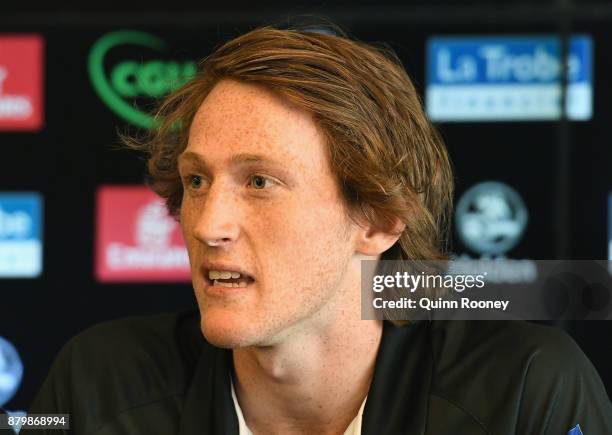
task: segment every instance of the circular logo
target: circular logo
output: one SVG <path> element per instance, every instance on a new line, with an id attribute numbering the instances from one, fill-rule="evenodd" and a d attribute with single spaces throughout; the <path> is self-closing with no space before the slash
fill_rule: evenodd
<path id="1" fill-rule="evenodd" d="M 2 406 L 8 402 L 13 396 L 17 390 L 21 381 L 23 373 L 23 366 L 16 349 L 13 345 L 4 338 L 0 337 L 0 406 Z"/>
<path id="2" fill-rule="evenodd" d="M 502 255 L 514 247 L 523 235 L 528 219 L 528 213 L 525 204 L 520 196 L 514 189 L 503 183 L 490 181 L 477 184 L 465 192 L 458 202 L 456 208 L 456 229 L 459 237 L 468 248 L 480 254 L 497 255 Z"/>

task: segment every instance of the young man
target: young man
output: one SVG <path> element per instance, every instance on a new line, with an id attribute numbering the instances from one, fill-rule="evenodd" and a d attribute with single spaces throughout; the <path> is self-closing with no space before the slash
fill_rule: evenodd
<path id="1" fill-rule="evenodd" d="M 123 320 L 96 326 L 70 341 L 60 354 L 30 413 L 71 413 L 72 434 L 116 434 L 552 434 L 579 433 L 604 434 L 612 427 L 612 407 L 596 371 L 572 340 L 555 329 L 518 322 L 421 321 L 398 327 L 388 322 L 360 319 L 360 262 L 364 259 L 444 259 L 445 230 L 452 196 L 452 176 L 445 146 L 423 113 L 417 94 L 401 65 L 390 53 L 342 37 L 309 32 L 260 28 L 227 43 L 204 61 L 198 76 L 166 100 L 159 113 L 160 127 L 149 141 L 131 144 L 149 153 L 150 184 L 166 201 L 170 212 L 179 218 L 188 249 L 199 312 Z"/>

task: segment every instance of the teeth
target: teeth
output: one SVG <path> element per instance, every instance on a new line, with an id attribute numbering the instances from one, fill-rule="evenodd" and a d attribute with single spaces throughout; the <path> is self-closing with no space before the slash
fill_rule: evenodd
<path id="1" fill-rule="evenodd" d="M 243 288 L 247 286 L 247 283 L 243 281 L 238 283 L 231 283 L 221 282 L 215 279 L 213 285 L 216 286 L 223 286 L 231 288 Z"/>
<path id="2" fill-rule="evenodd" d="M 236 272 L 228 271 L 210 270 L 209 273 L 209 279 L 213 280 L 218 279 L 227 279 L 234 278 L 232 279 L 240 278 L 240 273 Z"/>

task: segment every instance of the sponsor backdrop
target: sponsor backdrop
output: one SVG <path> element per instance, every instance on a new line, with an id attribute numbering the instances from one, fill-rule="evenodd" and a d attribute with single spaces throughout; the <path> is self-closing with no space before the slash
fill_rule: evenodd
<path id="1" fill-rule="evenodd" d="M 155 124 L 149 113 L 159 99 L 194 75 L 197 62 L 221 42 L 261 23 L 280 21 L 281 13 L 270 7 L 269 12 L 226 14 L 220 11 L 124 14 L 122 10 L 108 10 L 103 21 L 89 15 L 65 15 L 58 27 L 52 14 L 29 21 L 27 14 L 14 13 L 21 19 L 0 19 L 0 265 L 0 405 L 15 411 L 26 409 L 59 349 L 68 339 L 90 325 L 120 317 L 196 307 L 189 280 L 189 264 L 178 224 L 166 214 L 163 204 L 142 184 L 146 165 L 139 154 L 119 148 L 118 132 L 138 134 Z M 608 137 L 612 103 L 612 90 L 605 81 L 611 76 L 612 25 L 599 15 L 574 16 L 568 48 L 567 123 L 561 122 L 561 54 L 564 50 L 556 15 L 534 17 L 528 9 L 463 17 L 446 11 L 444 1 L 430 11 L 424 2 L 412 16 L 409 5 L 375 14 L 375 5 L 356 10 L 341 2 L 326 15 L 363 41 L 386 41 L 394 48 L 414 80 L 430 116 L 436 121 L 447 143 L 456 171 L 456 213 L 453 223 L 452 253 L 462 258 L 567 259 L 612 259 L 612 150 Z M 612 394 L 612 324 L 595 322 L 571 322 L 560 326 L 572 334 L 595 364 Z"/>
<path id="2" fill-rule="evenodd" d="M 434 37 L 429 39 L 427 54 L 427 73 L 426 104 L 428 114 L 433 121 L 474 121 L 552 120 L 559 119 L 561 111 L 560 96 L 561 86 L 560 39 L 554 36 L 490 37 Z M 589 120 L 592 113 L 592 87 L 591 80 L 592 58 L 592 42 L 589 36 L 574 36 L 569 41 L 569 51 L 567 60 L 568 76 L 566 109 L 568 117 L 573 120 Z"/>
<path id="3" fill-rule="evenodd" d="M 17 34 L 10 36 L 0 36 L 0 130 L 38 131 L 42 126 L 44 117 L 43 110 L 43 89 L 42 89 L 44 70 L 43 40 L 40 35 Z"/>

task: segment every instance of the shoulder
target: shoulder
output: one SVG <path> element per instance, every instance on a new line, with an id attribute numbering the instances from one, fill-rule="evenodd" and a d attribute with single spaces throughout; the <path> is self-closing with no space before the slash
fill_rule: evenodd
<path id="1" fill-rule="evenodd" d="M 517 320 L 511 321 L 456 321 L 432 322 L 432 350 L 438 372 L 443 373 L 459 364 L 467 370 L 478 368 L 480 372 L 489 369 L 497 371 L 506 370 L 515 377 L 520 374 L 526 375 L 528 370 L 536 369 L 541 366 L 547 368 L 547 378 L 553 381 L 555 376 L 565 375 L 585 369 L 592 370 L 592 365 L 574 340 L 564 331 L 556 327 Z"/>
<path id="2" fill-rule="evenodd" d="M 63 349 L 58 359 L 70 364 L 73 377 L 77 377 L 80 383 L 89 383 L 98 382 L 102 374 L 116 378 L 129 379 L 133 387 L 141 386 L 150 391 L 151 384 L 165 390 L 176 390 L 184 386 L 184 377 L 193 366 L 204 344 L 199 329 L 199 317 L 193 312 L 131 317 L 97 324 L 85 330 L 70 340 Z"/>
<path id="3" fill-rule="evenodd" d="M 557 328 L 518 320 L 506 321 L 501 320 L 483 321 L 433 320 L 435 321 L 420 321 L 401 327 L 386 326 L 386 333 L 391 337 L 396 347 L 405 348 L 405 344 L 426 341 L 430 343 L 430 349 L 436 372 L 443 372 L 452 366 L 455 371 L 459 362 L 467 368 L 470 364 L 476 365 L 482 369 L 491 366 L 499 367 L 499 364 L 516 367 L 530 363 L 534 357 L 559 365 L 571 366 L 575 363 L 583 363 L 585 357 L 573 339 L 565 332 Z"/>
<path id="4" fill-rule="evenodd" d="M 70 413 L 75 425 L 84 433 L 109 421 L 127 410 L 157 404 L 170 413 L 179 408 L 182 398 L 187 390 L 197 363 L 205 351 L 212 351 L 212 347 L 206 343 L 200 331 L 200 319 L 197 311 L 190 312 L 125 318 L 97 324 L 80 333 L 68 341 L 56 358 L 43 385 L 30 408 L 30 412 L 47 413 Z"/>
<path id="5" fill-rule="evenodd" d="M 454 359 L 465 356 L 465 353 L 476 353 L 480 356 L 490 360 L 495 360 L 497 356 L 504 356 L 508 364 L 524 362 L 534 357 L 549 359 L 561 363 L 559 358 L 562 354 L 571 359 L 576 355 L 582 353 L 572 338 L 565 332 L 558 328 L 519 320 L 497 320 L 493 321 L 432 321 L 432 334 L 433 350 L 440 364 L 452 363 Z"/>
<path id="6" fill-rule="evenodd" d="M 181 344 L 178 340 L 181 333 L 194 334 L 198 328 L 199 318 L 196 311 L 186 311 L 188 312 L 160 314 L 145 316 L 133 316 L 100 323 L 86 329 L 68 341 L 67 345 L 82 352 L 90 352 L 100 350 L 122 350 L 132 354 L 155 352 L 161 348 L 173 347 L 178 348 Z"/>
<path id="7" fill-rule="evenodd" d="M 432 323 L 432 351 L 435 372 L 432 394 L 452 405 L 463 409 L 489 429 L 511 424 L 530 433 L 547 433 L 551 424 L 559 425 L 559 430 L 567 432 L 572 425 L 588 419 L 586 405 L 597 412 L 599 422 L 591 418 L 591 424 L 603 424 L 603 417 L 608 423 L 612 416 L 610 402 L 599 376 L 589 360 L 571 337 L 563 331 L 555 327 L 520 321 L 445 321 Z M 554 424 L 549 419 L 556 413 Z"/>
<path id="8" fill-rule="evenodd" d="M 489 373 L 504 374 L 509 383 L 519 384 L 533 379 L 527 375 L 542 368 L 546 370 L 546 376 L 538 380 L 542 382 L 555 382 L 560 378 L 579 373 L 584 369 L 593 370 L 590 362 L 576 343 L 567 333 L 555 327 L 516 320 L 517 321 L 454 321 L 432 322 L 432 352 L 435 363 L 435 369 L 441 380 L 445 380 L 451 370 L 458 375 L 457 369 L 461 368 L 462 374 L 473 379 L 474 373 L 479 373 L 485 376 Z"/>

